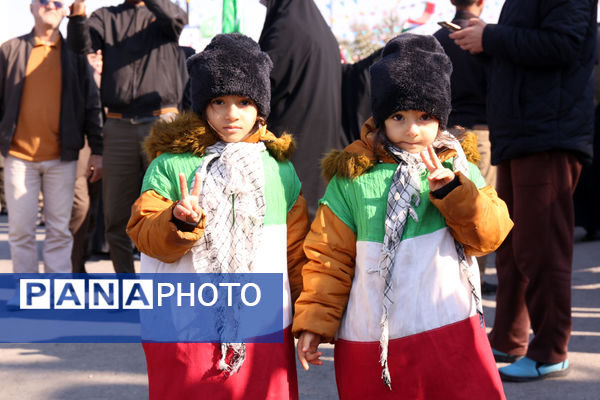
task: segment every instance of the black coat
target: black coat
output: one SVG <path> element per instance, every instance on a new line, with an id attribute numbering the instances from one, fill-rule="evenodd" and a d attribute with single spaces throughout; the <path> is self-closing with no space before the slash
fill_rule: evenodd
<path id="1" fill-rule="evenodd" d="M 555 150 L 574 151 L 583 162 L 590 162 L 592 153 L 593 117 L 593 81 L 592 74 L 596 49 L 596 26 L 597 0 L 508 0 L 504 3 L 498 24 L 488 24 L 484 30 L 483 39 L 484 52 L 493 57 L 489 77 L 487 103 L 487 113 L 491 136 L 493 164 L 534 153 Z"/>
<path id="2" fill-rule="evenodd" d="M 453 68 L 451 79 L 452 110 L 448 119 L 448 126 L 460 125 L 469 129 L 476 125 L 483 125 L 487 124 L 486 110 L 487 58 L 481 55 L 472 55 L 455 44 L 454 40 L 449 38 L 449 30 L 442 28 L 433 35 L 440 43 L 452 62 Z M 462 10 L 457 10 L 456 15 L 452 22 L 462 27 L 466 27 L 470 18 L 477 18 L 477 16 Z"/>
<path id="3" fill-rule="evenodd" d="M 101 90 L 101 103 L 111 111 L 131 115 L 146 116 L 161 108 L 178 106 L 182 100 L 186 77 L 182 75 L 181 67 L 182 61 L 178 41 L 187 19 L 185 12 L 169 0 L 147 0 L 144 7 L 123 3 L 117 6 L 103 7 L 95 10 L 88 19 L 84 16 L 70 17 L 68 25 L 68 44 L 73 51 L 87 53 L 102 49 L 103 63 Z"/>
<path id="4" fill-rule="evenodd" d="M 259 41 L 262 50 L 268 53 L 274 65 L 271 75 L 272 96 L 271 101 L 271 112 L 267 121 L 269 129 L 277 135 L 287 132 L 294 135 L 297 145 L 292 161 L 296 169 L 303 186 L 303 192 L 308 202 L 309 210 L 313 216 L 319 199 L 323 196 L 325 187 L 320 171 L 320 159 L 332 148 L 342 147 L 347 143 L 341 127 L 341 96 L 342 74 L 340 52 L 337 41 L 313 0 L 270 0 L 268 4 L 266 18 Z"/>
<path id="5" fill-rule="evenodd" d="M 369 70 L 371 65 L 381 59 L 382 47 L 364 59 L 352 64 L 342 64 L 342 129 L 349 144 L 360 139 L 361 128 L 365 121 L 371 117 L 371 104 L 370 100 L 371 88 L 370 75 Z"/>

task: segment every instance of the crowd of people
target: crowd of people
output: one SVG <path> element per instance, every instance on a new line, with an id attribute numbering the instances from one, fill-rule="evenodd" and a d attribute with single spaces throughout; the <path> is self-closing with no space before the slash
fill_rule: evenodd
<path id="1" fill-rule="evenodd" d="M 151 399 L 175 398 L 298 399 L 295 356 L 305 368 L 322 364 L 318 347 L 322 342 L 334 342 L 336 379 L 340 398 L 505 398 L 500 380 L 523 382 L 564 375 L 569 371 L 568 345 L 571 328 L 571 275 L 576 207 L 573 196 L 580 177 L 580 200 L 598 191 L 598 163 L 593 157 L 599 110 L 594 111 L 594 72 L 598 46 L 597 0 L 506 0 L 497 24 L 479 19 L 485 0 L 449 0 L 456 8 L 456 32 L 442 28 L 433 35 L 401 34 L 358 64 L 341 65 L 338 44 L 313 0 L 265 0 L 266 19 L 258 42 L 239 33 L 217 35 L 201 53 L 177 44 L 187 20 L 184 10 L 169 0 L 130 0 L 86 14 L 85 1 L 31 0 L 34 30 L 0 45 L 0 143 L 13 272 L 37 273 L 39 264 L 35 234 L 38 204 L 41 192 L 46 233 L 43 248 L 44 272 L 84 272 L 91 227 L 101 218 L 115 273 L 134 273 L 134 249 L 141 251 L 141 272 L 216 273 L 273 272 L 283 274 L 284 311 L 281 343 L 144 343 Z M 495 292 L 497 309 L 490 334 L 486 334 L 481 294 Z M 600 224 L 597 207 L 586 206 L 586 239 L 595 240 Z M 495 252 L 498 287 L 481 285 L 489 254 Z M 58 26 L 68 16 L 67 36 L 63 39 Z M 496 361 L 510 364 L 497 369 Z"/>

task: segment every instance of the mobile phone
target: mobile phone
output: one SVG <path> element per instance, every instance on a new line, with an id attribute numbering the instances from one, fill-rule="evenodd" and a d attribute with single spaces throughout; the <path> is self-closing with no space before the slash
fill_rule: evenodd
<path id="1" fill-rule="evenodd" d="M 439 23 L 437 24 L 451 32 L 455 32 L 462 29 L 460 26 L 451 22 L 445 21 L 437 22 Z"/>

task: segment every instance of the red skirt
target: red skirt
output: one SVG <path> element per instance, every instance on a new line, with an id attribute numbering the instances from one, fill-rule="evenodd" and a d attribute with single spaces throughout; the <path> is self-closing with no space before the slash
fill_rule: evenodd
<path id="1" fill-rule="evenodd" d="M 239 371 L 231 375 L 219 370 L 218 366 L 221 355 L 220 344 L 204 343 L 143 343 L 147 364 L 150 400 L 216 399 L 278 399 L 298 400 L 298 392 L 294 345 L 290 327 L 283 331 L 283 343 L 247 343 L 245 360 Z"/>
<path id="2" fill-rule="evenodd" d="M 485 329 L 480 326 L 479 316 L 476 315 L 465 320 L 425 332 L 402 338 L 390 340 L 388 358 L 392 391 L 385 385 L 381 377 L 382 368 L 379 362 L 380 354 L 380 342 L 358 342 L 339 339 L 335 344 L 334 357 L 337 386 L 340 399 L 424 399 L 428 400 L 439 399 L 484 399 L 488 400 L 505 399 L 502 385 L 487 337 Z"/>

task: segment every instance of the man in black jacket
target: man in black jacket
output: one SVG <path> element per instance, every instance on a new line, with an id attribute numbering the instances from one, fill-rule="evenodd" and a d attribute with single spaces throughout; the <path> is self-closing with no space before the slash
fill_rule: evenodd
<path id="1" fill-rule="evenodd" d="M 9 213 L 9 240 L 14 273 L 38 273 L 38 257 L 35 233 L 39 192 L 43 192 L 46 233 L 43 249 L 45 272 L 70 273 L 73 238 L 68 229 L 73 201 L 77 159 L 86 134 L 92 153 L 88 166 L 92 181 L 100 179 L 102 172 L 102 148 L 100 103 L 92 72 L 85 56 L 75 54 L 67 49 L 58 29 L 60 23 L 67 13 L 62 1 L 32 0 L 30 7 L 35 23 L 32 33 L 9 40 L 0 46 L 0 150 L 5 157 L 4 178 L 7 204 Z"/>
<path id="2" fill-rule="evenodd" d="M 498 24 L 487 24 L 477 19 L 469 20 L 469 27 L 450 35 L 460 47 L 473 53 L 483 52 L 492 56 L 487 99 L 487 111 L 492 147 L 492 163 L 498 164 L 498 194 L 506 201 L 515 224 L 512 233 L 498 251 L 496 261 L 499 282 L 497 294 L 497 310 L 493 329 L 489 336 L 497 360 L 510 361 L 523 357 L 509 366 L 499 369 L 504 380 L 527 381 L 565 374 L 568 370 L 567 348 L 571 329 L 571 276 L 574 228 L 572 195 L 583 164 L 591 161 L 593 126 L 593 95 L 592 74 L 596 49 L 597 0 L 506 0 Z M 534 338 L 529 342 L 529 327 L 533 328 Z"/>
<path id="3" fill-rule="evenodd" d="M 84 0 L 75 0 L 68 28 L 69 45 L 77 52 L 90 53 L 100 50 L 103 58 L 103 69 L 101 81 L 101 98 L 103 106 L 107 109 L 104 133 L 104 163 L 103 196 L 106 236 L 112 261 L 116 272 L 133 273 L 134 269 L 132 244 L 125 231 L 130 214 L 130 207 L 140 194 L 141 182 L 147 164 L 141 144 L 149 132 L 153 123 L 160 118 L 172 118 L 181 102 L 185 83 L 180 68 L 183 56 L 179 49 L 178 40 L 186 21 L 186 12 L 169 0 L 127 0 L 118 6 L 101 8 L 93 12 L 88 20 L 85 15 Z"/>

